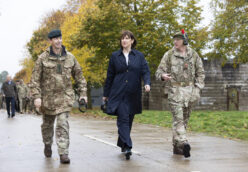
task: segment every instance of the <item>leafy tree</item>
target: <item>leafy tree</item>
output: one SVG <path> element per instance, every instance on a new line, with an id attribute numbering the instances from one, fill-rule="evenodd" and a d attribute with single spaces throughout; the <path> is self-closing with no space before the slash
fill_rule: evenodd
<path id="1" fill-rule="evenodd" d="M 29 83 L 32 73 L 33 68 L 34 66 L 34 62 L 32 58 L 31 57 L 29 58 L 25 58 L 22 60 L 21 60 L 20 64 L 22 67 L 22 69 L 17 73 L 16 74 L 14 78 L 15 80 L 24 79 L 22 80 L 26 83 Z"/>
<path id="2" fill-rule="evenodd" d="M 207 55 L 211 58 L 215 58 L 222 59 L 224 64 L 228 59 L 233 59 L 235 64 L 242 63 L 246 63 L 248 60 L 248 46 L 247 42 L 248 36 L 248 0 L 241 0 L 237 1 L 231 0 L 223 0 L 219 1 L 215 0 L 212 0 L 212 5 L 215 11 L 215 18 L 214 22 L 212 26 L 211 35 L 212 51 Z"/>
<path id="3" fill-rule="evenodd" d="M 53 11 L 49 13 L 45 16 L 41 22 L 41 26 L 35 31 L 34 32 L 32 37 L 28 43 L 27 44 L 27 49 L 31 56 L 34 61 L 36 61 L 36 60 L 41 53 L 46 50 L 46 49 L 49 45 L 49 44 L 47 36 L 50 30 L 55 29 L 60 28 L 60 27 L 64 21 L 65 17 L 65 13 L 63 11 L 57 10 L 59 11 Z"/>
<path id="4" fill-rule="evenodd" d="M 1 83 L 5 82 L 7 77 L 9 74 L 7 71 L 2 71 L 0 75 L 1 76 L 0 79 L 1 79 L 0 82 Z"/>
<path id="5" fill-rule="evenodd" d="M 65 5 L 63 9 L 63 11 L 71 13 L 76 13 L 80 7 L 82 2 L 82 0 L 67 0 Z"/>
<path id="6" fill-rule="evenodd" d="M 184 0 L 173 0 L 169 1 L 159 0 L 103 0 L 99 1 L 95 1 L 96 7 L 93 9 L 86 9 L 87 13 L 83 14 L 81 24 L 77 25 L 78 34 L 71 37 L 73 47 L 82 47 L 85 45 L 96 48 L 94 62 L 96 66 L 100 63 L 106 69 L 108 60 L 111 53 L 119 48 L 119 38 L 121 30 L 131 30 L 137 38 L 138 42 L 137 49 L 144 53 L 145 56 L 149 63 L 152 73 L 154 73 L 164 53 L 172 47 L 172 36 L 174 33 L 182 28 L 186 28 L 192 41 L 191 42 L 192 47 L 196 49 L 200 54 L 206 43 L 207 38 L 207 28 L 200 28 L 196 25 L 203 19 L 200 17 L 201 11 L 195 0 L 186 1 Z M 184 7 L 178 4 L 184 2 Z M 105 61 L 107 63 L 101 63 Z"/>
<path id="7" fill-rule="evenodd" d="M 63 42 L 67 49 L 75 55 L 83 69 L 84 75 L 88 83 L 88 90 L 90 91 L 91 87 L 101 86 L 105 80 L 107 67 L 109 58 L 112 52 L 120 48 L 119 42 L 119 38 L 122 30 L 132 30 L 138 41 L 137 49 L 143 52 L 149 63 L 150 69 L 154 73 L 164 53 L 173 47 L 172 35 L 183 28 L 188 32 L 191 46 L 201 54 L 208 37 L 207 28 L 199 28 L 198 24 L 202 19 L 200 16 L 202 10 L 197 6 L 197 0 L 172 0 L 168 1 L 160 0 L 82 0 L 79 8 L 80 0 L 68 0 L 66 6 L 62 11 L 57 11 L 50 14 L 43 19 L 41 27 L 35 31 L 32 38 L 27 45 L 29 51 L 34 61 L 38 56 L 48 45 L 46 38 L 48 31 L 52 28 L 61 27 L 63 35 Z"/>
<path id="8" fill-rule="evenodd" d="M 24 69 L 22 69 L 16 73 L 14 78 L 13 78 L 15 81 L 18 80 L 25 78 L 26 74 L 26 70 Z"/>
<path id="9" fill-rule="evenodd" d="M 197 5 L 198 0 L 181 0 L 180 6 L 181 8 L 180 13 L 179 20 L 181 20 L 180 25 L 181 28 L 184 28 L 187 33 L 189 37 L 189 42 L 190 46 L 194 48 L 202 58 L 203 55 L 203 53 L 202 51 L 208 42 L 208 27 L 203 27 L 202 29 L 199 25 L 199 24 L 203 18 L 201 17 L 202 9 L 202 8 Z"/>
<path id="10" fill-rule="evenodd" d="M 62 27 L 61 27 L 63 34 L 63 41 L 68 50 L 74 54 L 82 68 L 84 77 L 86 78 L 87 82 L 87 87 L 88 103 L 90 109 L 91 107 L 91 95 L 90 93 L 93 86 L 95 87 L 101 85 L 102 82 L 103 84 L 104 78 L 101 76 L 106 74 L 102 64 L 105 64 L 105 62 L 97 62 L 96 64 L 96 55 L 95 57 L 96 48 L 93 46 L 90 47 L 86 44 L 82 44 L 82 41 L 84 41 L 86 32 L 82 33 L 80 29 L 86 21 L 85 15 L 91 10 L 97 10 L 94 1 L 86 1 L 80 8 L 78 12 L 78 13 L 72 15 L 68 14 L 64 23 Z"/>

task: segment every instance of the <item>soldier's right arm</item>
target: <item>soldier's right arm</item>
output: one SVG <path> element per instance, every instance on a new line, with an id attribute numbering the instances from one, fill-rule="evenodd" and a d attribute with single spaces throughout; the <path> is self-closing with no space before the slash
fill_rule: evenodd
<path id="1" fill-rule="evenodd" d="M 155 74 L 157 80 L 163 80 L 162 78 L 162 74 L 166 74 L 170 73 L 168 71 L 169 66 L 168 62 L 169 56 L 168 54 L 170 53 L 166 52 L 161 60 L 160 64 L 159 65 Z"/>
<path id="2" fill-rule="evenodd" d="M 33 69 L 31 78 L 30 83 L 30 87 L 31 95 L 35 98 L 33 99 L 41 98 L 41 91 L 40 84 L 42 73 L 42 57 L 41 59 L 40 57 L 36 60 L 35 65 Z"/>

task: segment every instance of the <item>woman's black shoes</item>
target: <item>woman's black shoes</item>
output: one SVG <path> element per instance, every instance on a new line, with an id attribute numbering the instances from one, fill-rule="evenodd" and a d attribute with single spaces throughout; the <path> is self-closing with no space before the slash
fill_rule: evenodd
<path id="1" fill-rule="evenodd" d="M 132 155 L 131 149 L 127 148 L 129 149 L 125 149 L 127 150 L 125 152 L 126 160 L 129 160 L 131 155 Z"/>
<path id="2" fill-rule="evenodd" d="M 122 147 L 121 150 L 121 151 L 123 154 L 126 150 L 126 148 Z"/>

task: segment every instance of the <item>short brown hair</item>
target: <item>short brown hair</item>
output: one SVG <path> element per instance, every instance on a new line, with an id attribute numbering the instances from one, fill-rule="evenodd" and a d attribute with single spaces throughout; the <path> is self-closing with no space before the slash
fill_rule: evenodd
<path id="1" fill-rule="evenodd" d="M 134 41 L 131 47 L 132 49 L 135 48 L 135 47 L 137 44 L 136 38 L 135 38 L 133 33 L 132 32 L 128 30 L 124 30 L 124 32 L 123 30 L 120 38 L 120 46 L 122 49 L 121 41 L 123 38 L 127 36 L 133 40 L 134 40 Z"/>

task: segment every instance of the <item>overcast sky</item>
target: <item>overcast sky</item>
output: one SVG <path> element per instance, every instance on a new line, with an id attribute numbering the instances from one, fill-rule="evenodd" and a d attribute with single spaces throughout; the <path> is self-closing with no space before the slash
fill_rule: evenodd
<path id="1" fill-rule="evenodd" d="M 0 72 L 5 70 L 9 72 L 12 77 L 14 77 L 15 73 L 22 69 L 19 64 L 21 59 L 25 58 L 25 46 L 26 44 L 32 36 L 33 31 L 39 27 L 39 23 L 44 15 L 49 12 L 53 9 L 58 9 L 62 7 L 66 2 L 66 0 L 0 0 Z M 207 26 L 210 22 L 212 15 L 209 5 L 208 5 L 210 0 L 200 0 L 204 10 L 203 15 L 205 19 L 202 24 Z"/>

